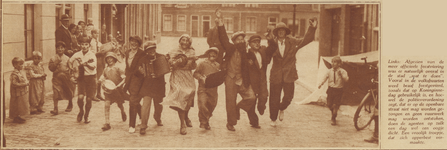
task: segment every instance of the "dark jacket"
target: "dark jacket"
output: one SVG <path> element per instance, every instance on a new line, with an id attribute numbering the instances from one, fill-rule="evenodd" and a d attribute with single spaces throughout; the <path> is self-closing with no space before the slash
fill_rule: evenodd
<path id="1" fill-rule="evenodd" d="M 150 76 L 143 77 L 145 76 L 138 71 L 136 72 L 136 76 L 144 78 L 143 79 L 142 84 L 140 89 L 139 91 L 139 95 L 142 96 L 149 96 L 153 98 L 161 98 L 165 97 L 165 80 L 164 75 L 160 75 L 162 76 L 156 78 L 152 78 L 152 76 L 148 75 Z M 145 54 L 144 56 L 140 58 L 139 62 L 140 65 L 144 64 L 149 65 L 151 59 L 152 61 L 153 57 L 150 56 Z M 158 53 L 156 54 L 156 58 L 159 58 L 163 55 Z"/>
<path id="2" fill-rule="evenodd" d="M 296 68 L 296 54 L 299 49 L 305 46 L 314 40 L 316 27 L 309 26 L 308 30 L 303 39 L 298 39 L 286 37 L 284 42 L 285 46 L 284 56 L 281 56 L 277 43 L 278 42 L 270 41 L 268 42 L 277 45 L 272 51 L 267 52 L 269 56 L 273 58 L 273 63 L 270 76 L 270 83 L 276 84 L 285 82 L 286 83 L 292 83 L 298 79 L 298 76 Z"/>
<path id="3" fill-rule="evenodd" d="M 267 66 L 270 62 L 270 60 L 268 57 L 266 52 L 270 51 L 275 48 L 275 45 L 269 44 L 269 47 L 261 46 L 259 52 L 261 56 L 261 62 L 262 66 L 263 67 L 259 68 L 260 65 L 257 60 L 255 53 L 251 50 L 248 51 L 247 56 L 247 61 L 251 61 L 253 63 L 251 64 L 247 62 L 248 66 L 250 81 L 250 82 L 255 93 L 259 93 L 261 90 L 260 91 L 261 86 L 265 85 L 267 85 L 262 83 L 267 82 L 266 75 Z"/>
<path id="4" fill-rule="evenodd" d="M 129 53 L 131 51 L 126 52 L 126 57 L 125 61 L 126 65 L 125 73 L 126 77 L 125 82 L 124 91 L 129 91 L 129 92 L 131 95 L 138 94 L 142 84 L 143 78 L 144 77 L 138 76 L 137 77 L 138 68 L 140 65 L 138 64 L 140 59 L 140 58 L 144 56 L 144 53 L 140 48 L 135 55 L 135 56 L 131 63 L 130 68 L 128 63 Z"/>
<path id="5" fill-rule="evenodd" d="M 68 55 L 67 50 L 73 50 L 72 49 L 72 39 L 70 31 L 67 29 L 65 29 L 62 25 L 58 27 L 55 32 L 56 44 L 59 41 L 63 41 L 65 44 L 65 49 L 66 51 L 63 53 L 69 57 L 71 57 L 74 53 L 70 55 Z"/>
<path id="6" fill-rule="evenodd" d="M 224 26 L 218 26 L 218 29 L 219 39 L 223 47 L 223 49 L 225 52 L 224 60 L 222 64 L 224 65 L 221 67 L 229 67 L 228 63 L 229 63 L 232 56 L 237 49 L 236 48 L 234 45 L 229 42 L 229 39 Z M 241 73 L 244 87 L 248 87 L 250 84 L 248 68 L 247 54 L 245 49 L 243 50 L 238 50 L 240 52 L 241 58 Z M 227 68 L 223 68 L 223 69 L 227 69 L 228 70 Z"/>

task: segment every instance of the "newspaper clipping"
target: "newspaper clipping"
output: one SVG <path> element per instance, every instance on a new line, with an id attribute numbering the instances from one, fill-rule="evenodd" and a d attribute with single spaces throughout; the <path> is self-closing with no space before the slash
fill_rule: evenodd
<path id="1" fill-rule="evenodd" d="M 322 1 L 318 0 L 296 1 L 191 1 L 181 0 L 177 1 L 61 0 L 50 1 L 36 0 L 23 1 L 3 0 L 0 5 L 1 17 L 1 47 L 2 109 L 1 148 L 10 149 L 310 149 L 447 149 L 445 114 L 447 107 L 444 102 L 446 95 L 445 79 L 447 28 L 445 2 L 440 0 L 424 1 L 394 1 L 388 0 L 366 1 Z"/>

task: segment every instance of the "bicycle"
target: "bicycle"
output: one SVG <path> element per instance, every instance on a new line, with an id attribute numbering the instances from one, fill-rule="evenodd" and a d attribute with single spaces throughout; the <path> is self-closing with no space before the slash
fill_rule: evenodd
<path id="1" fill-rule="evenodd" d="M 354 120 L 353 118 L 355 128 L 358 130 L 361 130 L 365 128 L 372 122 L 374 115 L 376 106 L 378 105 L 378 82 L 377 78 L 378 74 L 378 70 L 377 66 L 369 65 L 369 70 L 373 70 L 374 76 L 371 80 L 372 86 L 371 86 L 359 105 L 354 115 Z M 365 61 L 365 65 L 367 64 L 366 57 L 361 59 Z"/>

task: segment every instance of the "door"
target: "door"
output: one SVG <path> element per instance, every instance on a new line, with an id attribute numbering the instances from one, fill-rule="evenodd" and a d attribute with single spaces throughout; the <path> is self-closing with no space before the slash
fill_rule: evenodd
<path id="1" fill-rule="evenodd" d="M 202 16 L 202 35 L 203 37 L 207 37 L 208 32 L 210 28 L 210 26 L 211 16 L 207 15 L 209 16 Z"/>
<path id="2" fill-rule="evenodd" d="M 198 16 L 191 16 L 191 21 L 192 19 L 191 24 L 191 29 L 192 27 L 191 32 L 191 36 L 194 37 L 198 37 L 199 35 L 199 27 Z"/>
<path id="3" fill-rule="evenodd" d="M 364 28 L 362 24 L 363 21 L 364 7 L 360 5 L 356 6 L 352 6 L 351 8 L 350 15 L 350 30 L 349 35 L 350 39 L 349 44 L 350 44 L 349 48 L 349 52 L 347 52 L 349 55 L 358 54 L 362 52 L 362 42 L 364 42 L 364 37 L 363 39 L 362 31 Z"/>
<path id="4" fill-rule="evenodd" d="M 332 15 L 331 32 L 331 47 L 330 56 L 334 56 L 338 54 L 339 50 L 340 42 L 340 18 L 341 10 L 339 9 L 333 9 L 335 10 L 331 10 Z"/>
<path id="5" fill-rule="evenodd" d="M 203 37 L 207 37 L 209 29 L 210 29 L 210 24 L 209 26 L 210 22 L 208 21 L 204 21 L 203 24 L 203 34 L 204 32 Z"/>

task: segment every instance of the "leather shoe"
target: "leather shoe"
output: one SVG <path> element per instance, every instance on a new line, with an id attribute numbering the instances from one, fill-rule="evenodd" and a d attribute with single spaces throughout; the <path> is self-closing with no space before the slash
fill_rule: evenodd
<path id="1" fill-rule="evenodd" d="M 201 123 L 199 127 L 200 128 L 205 128 L 206 125 Z"/>
<path id="2" fill-rule="evenodd" d="M 31 115 L 38 114 L 40 113 L 37 111 L 31 111 L 30 113 Z"/>
<path id="3" fill-rule="evenodd" d="M 123 122 L 125 122 L 127 120 L 127 116 L 125 112 L 123 112 L 121 113 Z"/>
<path id="4" fill-rule="evenodd" d="M 251 127 L 259 129 L 262 128 L 258 125 L 251 125 Z"/>
<path id="5" fill-rule="evenodd" d="M 227 123 L 227 125 L 226 126 L 229 131 L 235 131 L 235 130 L 234 126 Z"/>
<path id="6" fill-rule="evenodd" d="M 26 120 L 19 117 L 15 117 L 17 118 L 14 118 L 13 123 L 17 123 L 21 124 L 26 122 Z"/>
<path id="7" fill-rule="evenodd" d="M 58 115 L 58 110 L 54 110 L 50 111 L 50 113 L 54 115 Z"/>
<path id="8" fill-rule="evenodd" d="M 206 130 L 211 130 L 211 128 L 209 124 L 206 124 L 205 127 Z"/>
<path id="9" fill-rule="evenodd" d="M 332 119 L 334 120 L 331 120 L 331 125 L 336 125 L 336 120 Z"/>
<path id="10" fill-rule="evenodd" d="M 266 106 L 259 105 L 257 106 L 259 114 L 262 115 L 263 115 L 266 108 Z"/>
<path id="11" fill-rule="evenodd" d="M 104 125 L 101 129 L 104 131 L 111 129 L 111 128 L 110 124 L 104 124 Z"/>
<path id="12" fill-rule="evenodd" d="M 99 99 L 96 97 L 95 97 L 91 100 L 94 101 L 99 102 L 101 100 Z"/>
<path id="13" fill-rule="evenodd" d="M 181 135 L 186 135 L 187 134 L 186 127 L 181 127 L 180 132 Z"/>
<path id="14" fill-rule="evenodd" d="M 187 128 L 188 127 L 192 127 L 192 123 L 190 119 L 186 119 L 188 120 L 185 120 Z"/>
<path id="15" fill-rule="evenodd" d="M 65 112 L 71 112 L 73 107 L 74 106 L 69 104 L 65 110 Z"/>
<path id="16" fill-rule="evenodd" d="M 146 128 L 140 128 L 140 135 L 145 135 L 146 133 Z"/>
<path id="17" fill-rule="evenodd" d="M 77 121 L 80 122 L 82 121 L 83 116 L 83 112 L 79 112 L 77 116 Z"/>
<path id="18" fill-rule="evenodd" d="M 90 123 L 90 119 L 89 121 L 88 118 L 84 118 L 84 123 L 86 124 Z"/>
<path id="19" fill-rule="evenodd" d="M 163 125 L 162 121 L 157 121 L 157 126 L 163 126 Z"/>
<path id="20" fill-rule="evenodd" d="M 364 139 L 364 141 L 371 143 L 378 143 L 378 138 L 377 138 L 373 136 L 374 137 L 372 137 L 368 139 Z"/>

